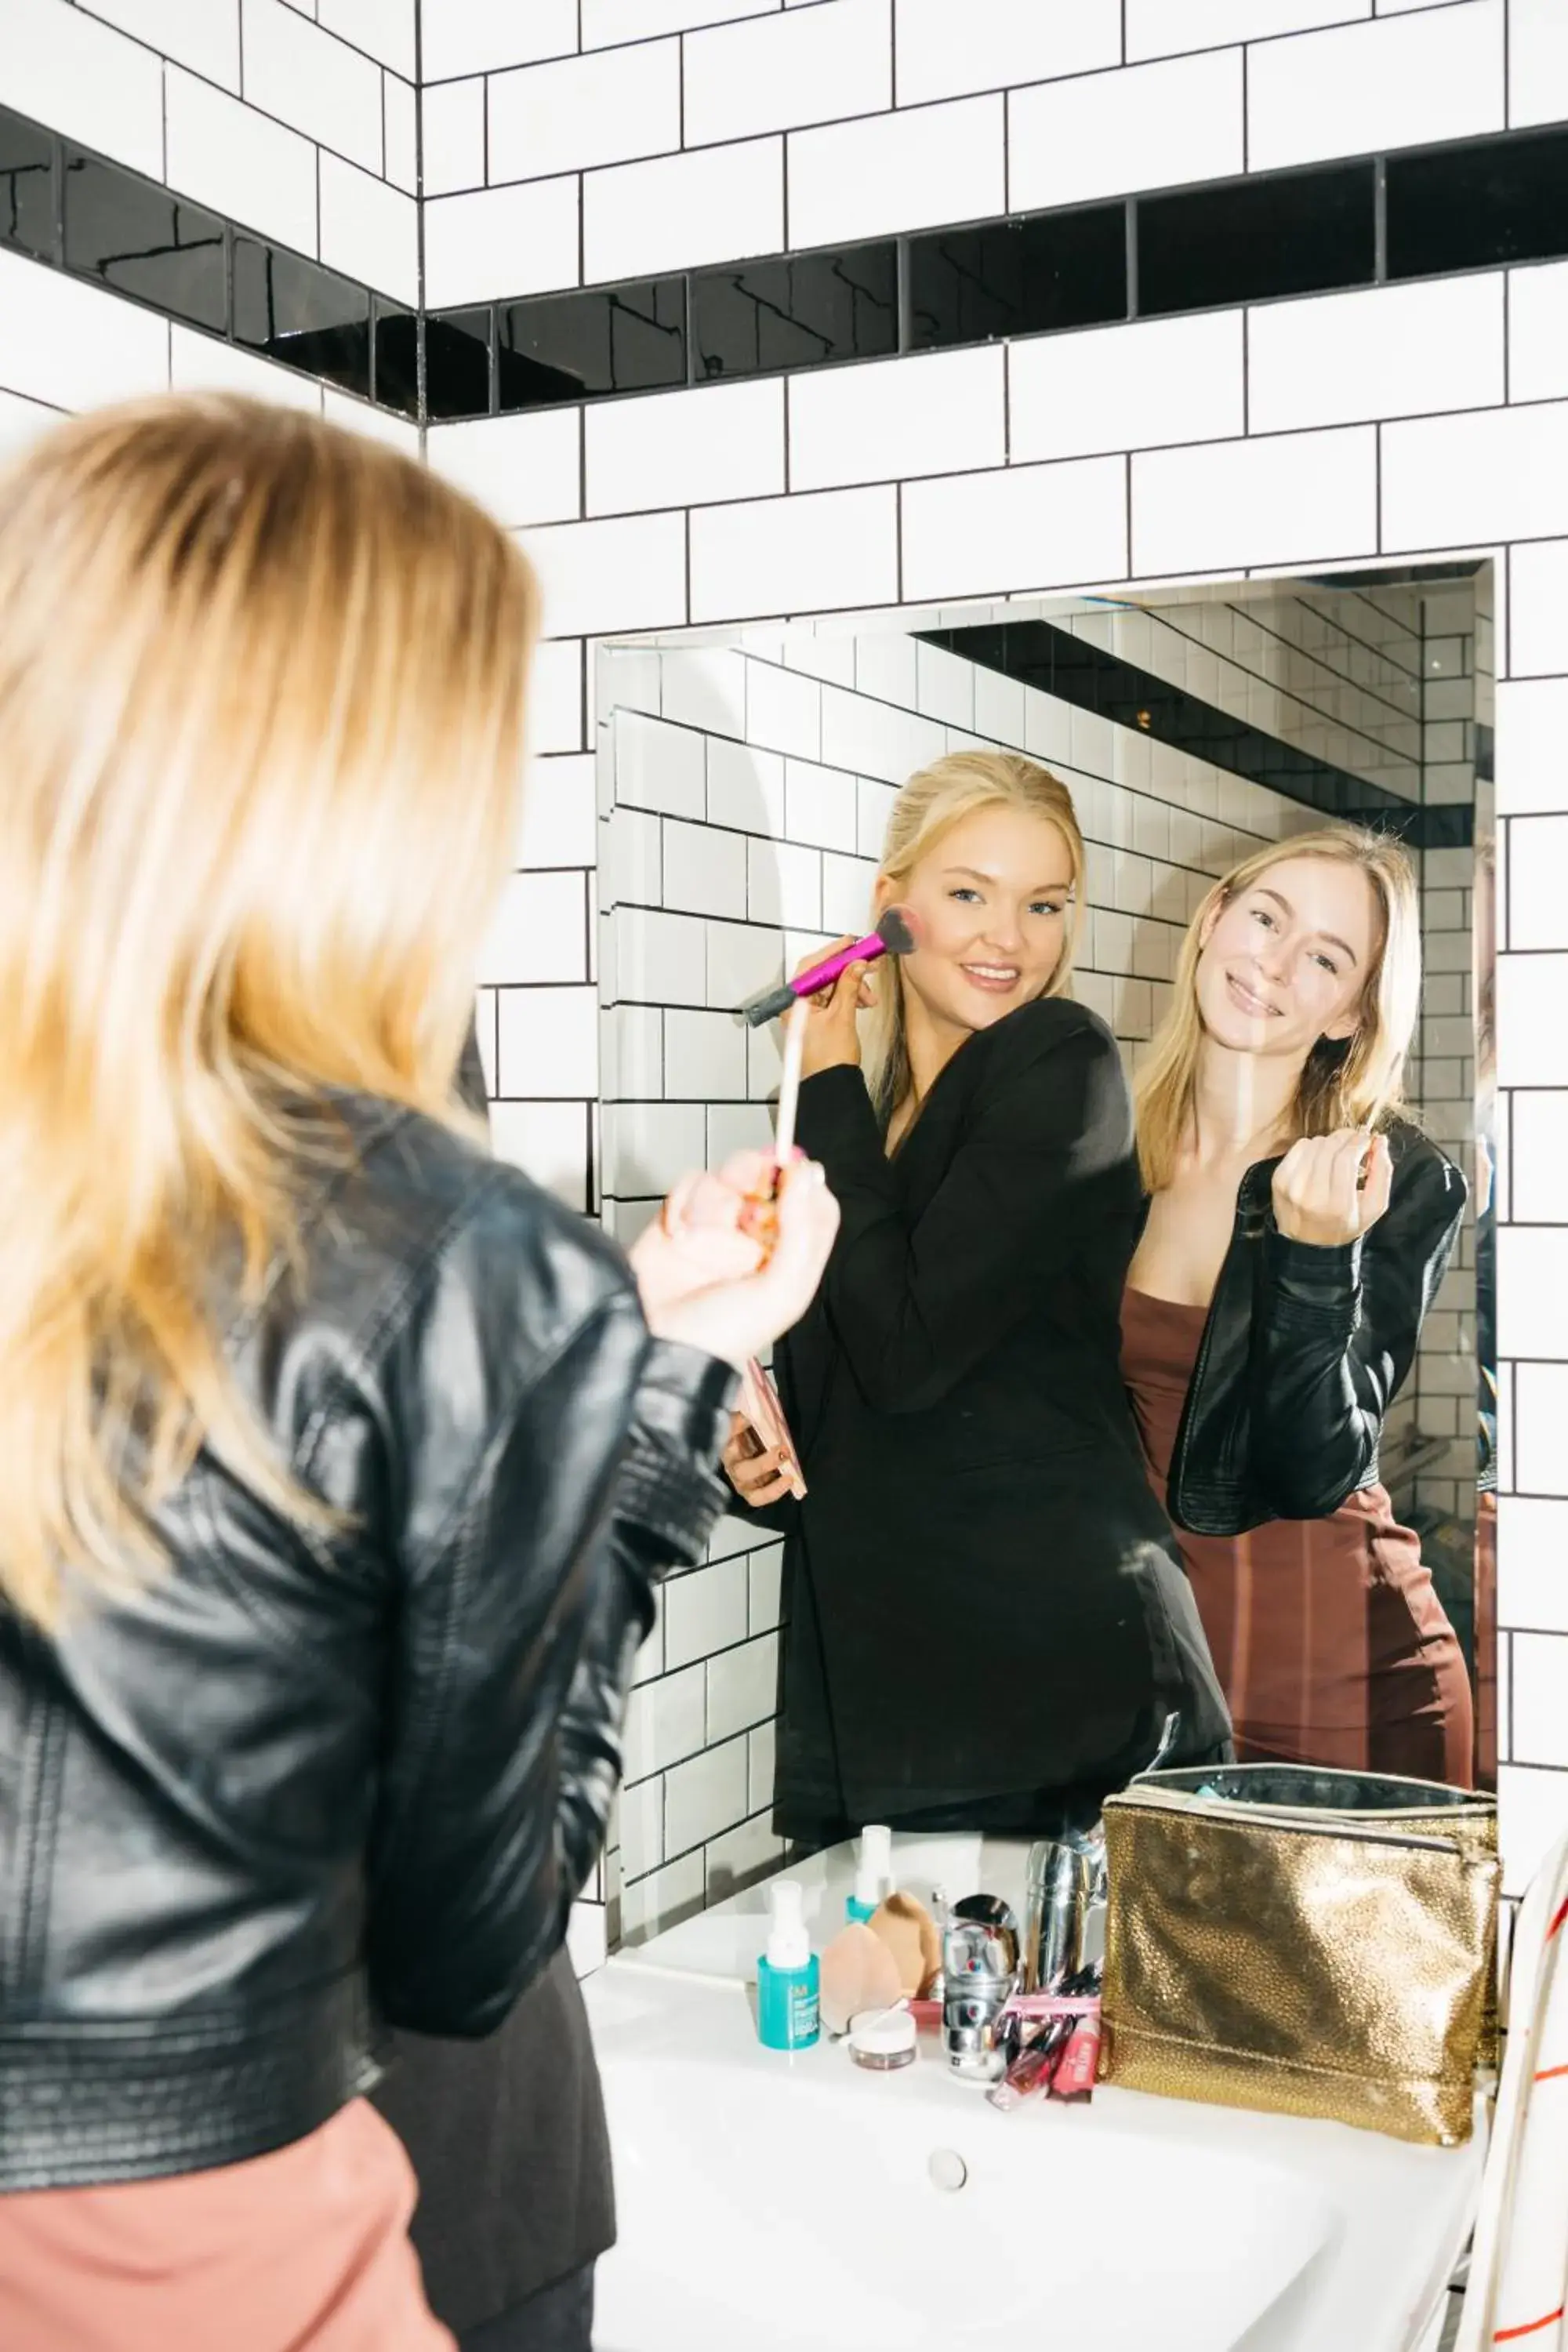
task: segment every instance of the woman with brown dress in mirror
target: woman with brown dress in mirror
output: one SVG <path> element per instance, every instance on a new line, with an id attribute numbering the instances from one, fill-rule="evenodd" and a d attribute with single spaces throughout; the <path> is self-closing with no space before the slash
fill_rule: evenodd
<path id="1" fill-rule="evenodd" d="M 1233 1717 L 1240 1760 L 1304 1762 L 1470 1784 L 1473 1706 L 1462 1654 L 1410 1530 L 1399 1526 L 1379 1475 L 1379 1443 L 1388 1405 L 1411 1371 L 1423 1322 L 1455 1245 L 1466 1202 L 1465 1179 L 1405 1113 L 1400 1079 L 1420 1004 L 1419 908 L 1410 861 L 1392 837 L 1337 825 L 1265 846 L 1215 885 L 1192 924 L 1178 961 L 1173 1004 L 1137 1086 L 1140 1157 L 1150 1206 L 1124 1296 L 1123 1366 L 1152 1481 L 1171 1514 Z"/>

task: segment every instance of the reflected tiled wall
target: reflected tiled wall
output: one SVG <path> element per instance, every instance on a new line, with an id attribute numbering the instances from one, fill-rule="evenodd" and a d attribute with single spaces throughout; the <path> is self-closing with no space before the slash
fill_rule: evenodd
<path id="1" fill-rule="evenodd" d="M 978 744 L 1028 751 L 1071 788 L 1089 845 L 1089 907 L 1074 992 L 1112 1025 L 1131 1071 L 1163 1011 L 1181 933 L 1215 874 L 1259 843 L 1312 826 L 1317 814 L 1277 793 L 909 635 L 820 631 L 746 634 L 738 646 L 610 649 L 598 657 L 604 1216 L 627 1240 L 683 1169 L 767 1138 L 778 1065 L 773 1036 L 738 1024 L 735 1006 L 827 938 L 863 927 L 888 812 L 898 782 L 944 751 Z M 607 1870 L 612 1939 L 647 1935 L 778 1862 L 770 1820 L 781 1546 L 742 1514 L 721 1524 L 706 1566 L 672 1580 L 640 1665 L 628 1726 L 627 1772 Z M 1172 635 L 1192 661 L 1182 681 L 1224 698 L 1224 670 L 1247 692 L 1241 666 L 1216 652 L 1191 606 L 1191 635 Z M 1360 644 L 1325 603 L 1313 628 L 1312 674 L 1348 680 Z M 1328 724 L 1360 733 L 1368 761 L 1384 761 L 1374 692 L 1338 688 Z M 1413 711 L 1420 709 L 1421 602 L 1406 592 L 1401 627 Z M 1162 625 L 1150 615 L 1087 616 L 1109 644 Z M 1391 1459 L 1422 1421 L 1415 1379 L 1390 1430 Z M 1251 621 L 1226 606 L 1227 643 L 1252 654 Z M 1451 1358 L 1458 1316 L 1445 1306 L 1433 1345 Z M 1407 770 L 1419 791 L 1419 719 L 1408 719 Z M 1437 1410 L 1438 1437 L 1454 1434 L 1453 1382 Z M 1468 870 L 1468 852 L 1427 853 Z"/>

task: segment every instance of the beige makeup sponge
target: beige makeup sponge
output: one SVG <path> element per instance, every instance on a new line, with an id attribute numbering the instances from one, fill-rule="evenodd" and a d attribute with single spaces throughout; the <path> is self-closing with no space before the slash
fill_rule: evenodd
<path id="1" fill-rule="evenodd" d="M 940 1972 L 942 1965 L 941 1937 L 931 1914 L 918 1899 L 905 1892 L 893 1892 L 881 1902 L 868 1924 L 868 1931 L 890 1951 L 899 1972 L 899 1992 L 911 1998 L 921 1996 Z"/>
<path id="2" fill-rule="evenodd" d="M 822 2023 L 830 2033 L 840 2034 L 847 2031 L 850 2018 L 863 2010 L 890 2006 L 900 1999 L 900 1990 L 898 1965 L 888 1944 L 863 1923 L 847 1924 L 825 1948 L 820 1957 L 819 2003 Z"/>

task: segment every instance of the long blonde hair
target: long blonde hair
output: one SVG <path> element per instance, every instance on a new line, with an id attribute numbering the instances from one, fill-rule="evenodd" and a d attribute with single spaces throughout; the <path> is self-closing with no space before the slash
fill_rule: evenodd
<path id="1" fill-rule="evenodd" d="M 1306 1059 L 1293 1107 L 1289 1139 L 1333 1132 L 1342 1128 L 1384 1125 L 1402 1109 L 1404 1068 L 1419 1009 L 1421 962 L 1419 898 L 1409 856 L 1394 835 L 1337 824 L 1268 844 L 1237 864 L 1209 889 L 1188 928 L 1178 959 L 1172 1003 L 1135 1086 L 1138 1145 L 1144 1187 L 1152 1193 L 1172 1182 L 1191 1118 L 1203 1030 L 1196 994 L 1196 971 L 1207 930 L 1223 908 L 1277 865 L 1310 856 L 1354 866 L 1365 875 L 1379 906 L 1379 931 L 1360 1000 L 1360 1025 L 1349 1040 L 1319 1040 Z"/>
<path id="2" fill-rule="evenodd" d="M 1058 777 L 1019 754 L 964 750 L 939 759 L 910 777 L 900 791 L 891 810 L 879 876 L 882 903 L 895 902 L 900 887 L 952 826 L 981 809 L 999 804 L 1047 819 L 1058 828 L 1067 845 L 1072 869 L 1072 891 L 1066 945 L 1045 994 L 1060 994 L 1068 984 L 1081 924 L 1085 888 L 1085 849 L 1070 793 Z M 878 987 L 875 1004 L 866 1016 L 863 1057 L 867 1083 L 880 1122 L 886 1127 L 910 1087 L 903 975 L 890 958 L 889 977 Z"/>
<path id="3" fill-rule="evenodd" d="M 303 1529 L 332 1517 L 293 1481 L 227 1376 L 214 1268 L 234 1267 L 239 1301 L 254 1301 L 293 1236 L 301 1169 L 328 1130 L 325 1088 L 364 1090 L 462 1127 L 452 1080 L 471 1007 L 475 946 L 509 865 L 516 822 L 522 696 L 538 611 L 521 553 L 476 506 L 400 453 L 303 415 L 228 397 L 154 399 L 63 424 L 0 477 L 0 1601 L 46 1629 L 58 1622 L 66 1585 L 123 1591 L 162 1560 L 152 1515 L 204 1444 Z"/>

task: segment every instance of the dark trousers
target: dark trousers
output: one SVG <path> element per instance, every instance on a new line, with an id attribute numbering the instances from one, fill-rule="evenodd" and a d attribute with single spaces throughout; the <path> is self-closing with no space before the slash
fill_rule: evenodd
<path id="1" fill-rule="evenodd" d="M 458 2337 L 459 2352 L 591 2352 L 595 2270 L 591 2263 Z"/>

